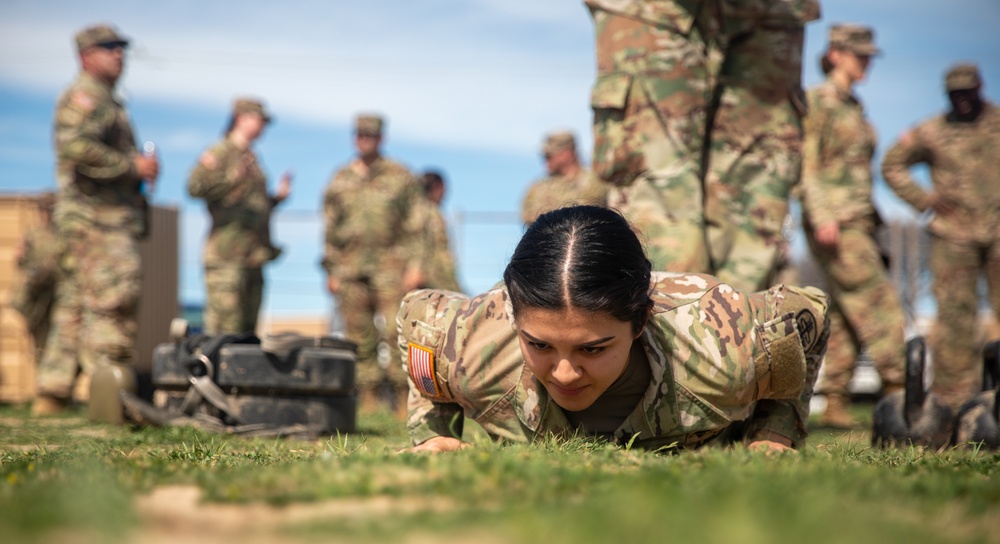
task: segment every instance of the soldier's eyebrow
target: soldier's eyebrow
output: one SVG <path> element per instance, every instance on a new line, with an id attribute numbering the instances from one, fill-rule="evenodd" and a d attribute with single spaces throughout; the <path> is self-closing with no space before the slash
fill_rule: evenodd
<path id="1" fill-rule="evenodd" d="M 616 337 L 613 335 L 581 344 L 577 347 L 592 347 L 610 341 Z M 551 342 L 537 338 L 522 329 L 517 331 L 529 341 L 539 343 L 550 344 Z"/>

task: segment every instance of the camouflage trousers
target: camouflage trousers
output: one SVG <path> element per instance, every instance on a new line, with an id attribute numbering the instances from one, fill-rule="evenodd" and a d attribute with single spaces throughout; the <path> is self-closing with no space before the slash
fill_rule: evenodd
<path id="1" fill-rule="evenodd" d="M 746 292 L 764 289 L 779 259 L 782 222 L 787 214 L 789 189 L 798 181 L 801 158 L 801 53 L 803 34 L 801 26 L 785 28 L 760 28 L 734 39 L 722 36 L 715 22 L 718 18 L 707 10 L 697 17 L 694 29 L 687 35 L 635 19 L 595 10 L 599 75 L 591 99 L 594 116 L 594 170 L 601 178 L 618 186 L 609 197 L 609 205 L 622 211 L 639 230 L 656 270 L 711 273 Z"/>
<path id="2" fill-rule="evenodd" d="M 346 338 L 358 344 L 357 383 L 360 390 L 370 390 L 385 377 L 399 390 L 407 388 L 407 384 L 397 346 L 396 316 L 404 294 L 400 286 L 401 273 L 388 277 L 350 278 L 341 280 L 340 290 L 337 296 L 338 309 L 344 323 Z"/>
<path id="3" fill-rule="evenodd" d="M 937 317 L 931 340 L 934 369 L 933 390 L 955 408 L 980 390 L 982 371 L 981 352 L 982 346 L 976 334 L 980 304 L 979 289 L 979 277 L 985 273 L 989 294 L 989 302 L 995 314 L 1000 316 L 1000 238 L 991 244 L 978 245 L 957 243 L 932 235 L 930 265 L 933 276 L 933 290 L 937 305 Z"/>
<path id="4" fill-rule="evenodd" d="M 205 333 L 210 334 L 256 332 L 258 315 L 262 300 L 264 284 L 262 269 L 258 267 L 252 267 L 225 265 L 212 265 L 205 268 L 205 281 L 207 295 L 205 313 Z"/>
<path id="5" fill-rule="evenodd" d="M 135 340 L 138 328 L 137 318 L 141 288 L 142 269 L 137 240 L 132 234 L 124 231 L 93 228 L 84 231 L 60 232 L 67 244 L 67 251 L 63 258 L 64 278 L 58 285 L 51 329 L 43 356 L 38 368 L 37 383 L 39 393 L 65 398 L 69 397 L 78 372 L 88 376 L 97 369 L 110 364 L 131 364 L 135 358 Z"/>
<path id="6" fill-rule="evenodd" d="M 806 220 L 804 228 L 810 248 L 827 278 L 832 301 L 829 313 L 830 335 L 826 356 L 822 369 L 822 394 L 846 394 L 862 347 L 866 347 L 884 386 L 902 385 L 904 380 L 905 356 L 904 330 L 905 318 L 898 295 L 889 279 L 870 225 L 841 224 L 839 245 L 834 249 L 822 248 L 814 238 L 811 225 Z"/>

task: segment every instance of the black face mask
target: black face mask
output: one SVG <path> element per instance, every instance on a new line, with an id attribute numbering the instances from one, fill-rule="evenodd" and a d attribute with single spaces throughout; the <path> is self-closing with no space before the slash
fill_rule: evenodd
<path id="1" fill-rule="evenodd" d="M 967 122 L 976 121 L 983 109 L 983 103 L 979 93 L 979 88 L 973 89 L 968 89 L 949 91 L 948 96 L 952 106 L 952 110 L 948 116 L 948 121 Z"/>

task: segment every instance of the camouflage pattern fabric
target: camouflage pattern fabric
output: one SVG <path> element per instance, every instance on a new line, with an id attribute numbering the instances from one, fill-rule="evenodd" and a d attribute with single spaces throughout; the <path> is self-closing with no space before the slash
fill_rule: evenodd
<path id="1" fill-rule="evenodd" d="M 757 1 L 645 2 L 638 0 L 587 0 L 596 28 L 598 74 L 591 100 L 594 116 L 594 170 L 601 178 L 618 186 L 609 197 L 609 205 L 622 211 L 641 231 L 655 269 L 710 272 L 745 290 L 763 289 L 779 258 L 781 224 L 787 211 L 789 189 L 798 181 L 802 106 L 800 80 L 803 24 L 820 16 L 816 0 Z"/>
<path id="2" fill-rule="evenodd" d="M 461 291 L 457 278 L 455 258 L 450 248 L 447 223 L 438 205 L 429 200 L 425 203 L 428 207 L 427 213 L 428 219 L 427 232 L 429 244 L 429 257 L 423 285 L 425 288 L 455 291 Z"/>
<path id="3" fill-rule="evenodd" d="M 636 435 L 635 446 L 654 449 L 673 444 L 683 449 L 719 441 L 732 424 L 741 421 L 748 439 L 773 433 L 788 438 L 799 448 L 805 443 L 809 400 L 827 343 L 826 296 L 816 288 L 778 287 L 748 296 L 708 275 L 655 273 L 651 285 L 654 313 L 638 340 L 652 372 L 652 380 L 640 403 L 614 433 L 614 441 L 624 445 Z M 441 291 L 414 291 L 407 295 L 398 315 L 399 345 L 405 364 L 409 365 L 409 342 L 429 349 L 434 355 L 434 374 L 439 396 L 422 394 L 410 379 L 408 428 L 414 445 L 436 436 L 461 436 L 463 416 L 477 421 L 495 441 L 528 442 L 546 434 L 567 435 L 575 432 L 563 411 L 548 396 L 543 386 L 532 376 L 521 356 L 506 289 L 501 285 L 475 298 Z"/>
<path id="4" fill-rule="evenodd" d="M 534 182 L 527 192 L 522 202 L 521 218 L 524 223 L 529 224 L 542 214 L 549 211 L 574 204 L 587 205 L 606 206 L 608 193 L 610 187 L 586 169 L 581 169 L 575 178 L 568 178 L 564 176 L 551 176 Z"/>
<path id="5" fill-rule="evenodd" d="M 212 223 L 203 254 L 207 295 L 205 314 L 205 329 L 207 334 L 235 333 L 251 332 L 255 330 L 264 287 L 261 267 L 281 252 L 272 245 L 270 234 L 270 219 L 273 209 L 279 202 L 268 194 L 266 177 L 253 150 L 240 148 L 228 138 L 224 138 L 204 152 L 190 174 L 188 181 L 188 191 L 190 196 L 205 199 Z"/>
<path id="6" fill-rule="evenodd" d="M 959 122 L 946 113 L 929 119 L 903 135 L 884 156 L 882 167 L 883 178 L 899 196 L 920 212 L 929 209 L 929 192 L 915 182 L 908 172 L 909 167 L 921 163 L 929 165 L 933 191 L 956 208 L 956 212 L 948 215 L 934 214 L 927 227 L 932 236 L 931 263 L 938 314 L 931 345 L 935 369 L 934 390 L 955 408 L 978 390 L 980 346 L 975 341 L 979 301 L 977 289 L 980 274 L 986 274 L 990 304 L 995 314 L 1000 315 L 1000 172 L 995 165 L 1000 143 L 1000 109 L 987 101 L 980 116 L 974 122 Z"/>
<path id="7" fill-rule="evenodd" d="M 902 307 L 882 259 L 875 237 L 877 214 L 872 202 L 872 162 L 876 141 L 874 131 L 865 117 L 862 105 L 851 93 L 837 88 L 830 79 L 808 92 L 809 114 L 805 121 L 805 140 L 801 198 L 804 229 L 809 247 L 827 279 L 832 302 L 830 311 L 831 333 L 824 370 L 824 394 L 846 395 L 857 358 L 863 347 L 867 347 L 884 386 L 902 386 L 904 376 L 905 354 L 904 334 L 905 319 Z M 816 241 L 813 230 L 816 226 L 835 222 L 840 226 L 840 238 L 836 248 L 824 247 Z"/>
<path id="8" fill-rule="evenodd" d="M 392 347 L 397 343 L 392 321 L 403 295 L 401 281 L 407 268 L 426 269 L 429 249 L 426 198 L 417 180 L 403 165 L 380 156 L 365 170 L 359 158 L 335 173 L 324 193 L 325 247 L 322 265 L 329 275 L 341 281 L 341 292 L 338 296 L 339 311 L 345 322 L 347 338 L 358 344 L 358 385 L 363 389 L 373 385 L 371 379 L 382 374 L 375 366 L 380 342 L 385 355 L 380 366 L 397 387 L 406 387 L 396 352 Z M 388 326 L 376 326 L 388 322 Z"/>
<path id="9" fill-rule="evenodd" d="M 58 99 L 55 115 L 55 135 L 58 193 L 53 219 L 57 232 L 66 244 L 64 259 L 65 281 L 58 287 L 53 326 L 38 373 L 39 392 L 65 398 L 69 396 L 79 363 L 84 374 L 89 375 L 97 368 L 112 363 L 130 363 L 134 360 L 135 340 L 142 271 L 137 239 L 147 231 L 147 203 L 140 192 L 141 182 L 131 163 L 137 148 L 125 108 L 113 95 L 113 89 L 85 72 Z"/>
<path id="10" fill-rule="evenodd" d="M 16 263 L 19 274 L 15 283 L 11 288 L 12 297 L 11 305 L 25 317 L 25 321 L 33 339 L 36 363 L 40 361 L 44 351 L 51 324 L 57 287 L 61 274 L 60 263 L 65 247 L 54 231 L 51 224 L 42 224 L 29 229 L 25 232 L 20 254 Z"/>

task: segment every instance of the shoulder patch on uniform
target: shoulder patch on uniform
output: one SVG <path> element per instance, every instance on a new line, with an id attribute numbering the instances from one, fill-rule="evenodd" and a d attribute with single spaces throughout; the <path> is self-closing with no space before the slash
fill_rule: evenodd
<path id="1" fill-rule="evenodd" d="M 206 151 L 202 153 L 199 159 L 199 163 L 207 169 L 210 170 L 214 170 L 218 165 L 218 161 L 215 156 L 211 151 Z"/>
<path id="2" fill-rule="evenodd" d="M 77 91 L 71 96 L 71 101 L 74 106 L 86 112 L 92 111 L 96 106 L 96 100 L 88 94 L 82 91 Z"/>
<path id="3" fill-rule="evenodd" d="M 802 309 L 798 313 L 795 318 L 801 342 L 804 350 L 808 351 L 812 349 L 817 341 L 819 336 L 818 325 L 815 317 L 812 312 L 806 309 Z"/>
<path id="4" fill-rule="evenodd" d="M 441 397 L 440 390 L 437 381 L 435 370 L 435 359 L 433 350 L 409 341 L 408 348 L 409 373 L 413 383 L 421 393 L 428 396 L 437 398 Z"/>

